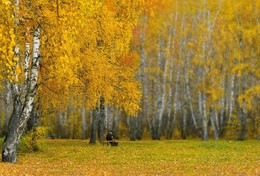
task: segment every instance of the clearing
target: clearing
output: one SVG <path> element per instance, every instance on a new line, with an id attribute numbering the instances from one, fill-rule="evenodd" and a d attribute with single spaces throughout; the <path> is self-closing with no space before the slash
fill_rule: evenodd
<path id="1" fill-rule="evenodd" d="M 253 175 L 257 176 L 260 175 L 260 141 L 205 141 L 183 140 L 169 141 L 139 141 L 135 142 L 125 141 L 119 141 L 119 147 L 103 146 L 101 144 L 93 145 L 89 145 L 87 140 L 47 140 L 43 151 L 34 153 L 19 153 L 17 164 L 0 163 L 0 176 L 10 175 L 14 176 L 19 175 L 60 175 L 64 176 L 69 175 L 77 176 L 86 175 L 121 175 L 204 175 Z"/>

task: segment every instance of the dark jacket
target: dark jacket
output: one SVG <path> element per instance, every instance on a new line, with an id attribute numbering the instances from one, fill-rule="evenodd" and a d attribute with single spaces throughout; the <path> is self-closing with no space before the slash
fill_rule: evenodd
<path id="1" fill-rule="evenodd" d="M 109 132 L 106 136 L 106 140 L 109 141 L 113 140 L 113 135 L 110 133 Z"/>

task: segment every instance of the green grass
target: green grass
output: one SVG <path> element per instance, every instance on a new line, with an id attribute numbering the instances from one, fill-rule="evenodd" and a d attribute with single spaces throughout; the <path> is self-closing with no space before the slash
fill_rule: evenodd
<path id="1" fill-rule="evenodd" d="M 95 145 L 89 145 L 88 141 L 74 140 L 47 140 L 44 152 L 30 153 L 19 153 L 18 162 L 16 165 L 3 163 L 0 164 L 0 175 L 91 175 L 256 175 L 260 175 L 260 141 L 246 141 L 242 142 L 236 141 L 194 141 L 190 140 L 184 141 L 141 141 L 135 142 L 119 141 L 119 147 L 103 146 L 99 144 Z"/>

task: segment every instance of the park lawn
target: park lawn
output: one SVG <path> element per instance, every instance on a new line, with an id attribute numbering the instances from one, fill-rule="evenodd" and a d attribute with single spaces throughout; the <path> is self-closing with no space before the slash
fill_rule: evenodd
<path id="1" fill-rule="evenodd" d="M 102 175 L 177 175 L 235 175 L 240 176 L 245 175 L 249 176 L 253 175 L 260 176 L 260 141 L 246 141 L 242 142 L 236 141 L 196 141 L 192 140 L 162 141 L 139 141 L 135 142 L 123 141 L 119 141 L 119 147 L 103 146 L 101 144 L 89 145 L 87 140 L 47 140 L 43 151 L 34 153 L 23 153 L 19 152 L 17 164 L 0 163 L 0 175 L 6 176 L 27 175 L 63 175 L 96 175 L 94 176 Z"/>

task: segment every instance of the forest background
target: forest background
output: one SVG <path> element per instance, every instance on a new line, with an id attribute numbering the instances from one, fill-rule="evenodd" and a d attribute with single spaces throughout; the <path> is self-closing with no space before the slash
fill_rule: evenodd
<path id="1" fill-rule="evenodd" d="M 35 93 L 35 98 L 29 111 L 30 117 L 26 121 L 28 131 L 38 126 L 44 127 L 51 138 L 82 139 L 90 139 L 91 144 L 102 139 L 107 131 L 112 130 L 115 138 L 127 138 L 131 140 L 140 140 L 145 138 L 160 139 L 201 138 L 205 140 L 213 137 L 216 141 L 220 138 L 244 140 L 260 138 L 260 80 L 259 14 L 260 2 L 256 0 L 218 0 L 214 1 L 200 0 L 187 0 L 139 1 L 94 0 L 90 1 L 72 0 L 55 1 L 51 2 L 42 0 L 36 2 L 28 1 L 14 1 L 2 0 L 0 6 L 1 17 L 0 30 L 0 78 L 1 82 L 0 99 L 0 135 L 5 136 L 8 130 L 8 123 L 11 116 L 15 114 L 17 107 L 28 107 L 19 104 Z M 38 83 L 34 84 L 34 65 L 39 66 Z"/>

